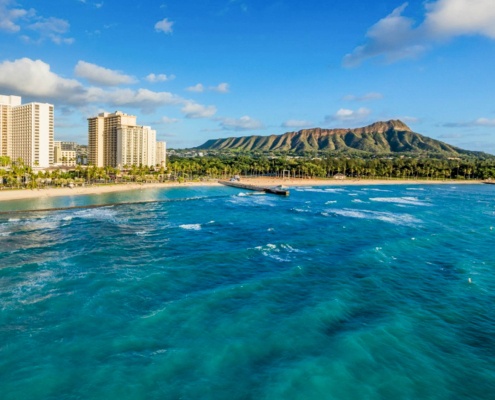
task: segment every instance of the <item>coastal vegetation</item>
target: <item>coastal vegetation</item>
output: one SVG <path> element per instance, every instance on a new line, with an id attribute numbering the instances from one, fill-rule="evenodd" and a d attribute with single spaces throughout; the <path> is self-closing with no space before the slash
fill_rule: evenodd
<path id="1" fill-rule="evenodd" d="M 485 158 L 491 156 L 484 153 L 465 150 L 414 132 L 404 123 L 398 120 L 376 122 L 363 128 L 347 129 L 324 129 L 320 128 L 304 129 L 297 132 L 288 132 L 282 135 L 233 137 L 220 139 L 213 139 L 196 148 L 200 150 L 213 150 L 226 151 L 231 150 L 253 152 L 283 152 L 300 155 L 309 152 L 343 154 L 361 157 L 378 156 L 383 156 L 387 154 L 407 154 L 416 157 L 468 157 Z"/>
<path id="2" fill-rule="evenodd" d="M 78 186 L 99 184 L 136 183 L 148 183 L 174 181 L 182 182 L 215 179 L 228 179 L 233 176 L 254 177 L 266 176 L 304 179 L 309 178 L 333 178 L 337 176 L 358 179 L 407 179 L 448 180 L 495 179 L 495 159 L 446 159 L 401 157 L 367 158 L 335 156 L 330 153 L 322 157 L 316 157 L 312 155 L 295 157 L 283 155 L 269 157 L 261 154 L 227 154 L 187 157 L 176 155 L 169 156 L 167 167 L 126 166 L 121 170 L 112 167 L 78 166 L 68 169 L 55 168 L 41 171 L 37 171 L 18 160 L 14 163 L 6 162 L 6 166 L 0 168 L 0 188 L 32 188 Z"/>

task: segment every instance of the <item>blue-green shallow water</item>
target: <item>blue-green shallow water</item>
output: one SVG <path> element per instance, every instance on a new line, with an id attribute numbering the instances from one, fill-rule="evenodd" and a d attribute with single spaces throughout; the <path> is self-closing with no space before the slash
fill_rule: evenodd
<path id="1" fill-rule="evenodd" d="M 6 399 L 478 399 L 495 398 L 495 187 L 478 185 L 398 186 L 293 189 L 289 198 L 264 195 L 247 196 L 232 188 L 191 188 L 84 198 L 42 200 L 44 207 L 151 199 L 171 200 L 162 202 L 65 211 L 0 216 L 0 398 Z M 40 208 L 32 201 L 23 207 Z"/>

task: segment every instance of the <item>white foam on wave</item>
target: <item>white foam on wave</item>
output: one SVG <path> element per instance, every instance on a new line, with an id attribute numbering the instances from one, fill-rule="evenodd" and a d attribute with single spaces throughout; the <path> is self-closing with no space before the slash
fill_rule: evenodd
<path id="1" fill-rule="evenodd" d="M 337 188 L 327 188 L 326 187 L 325 192 L 330 193 L 342 193 L 347 191 L 345 189 Z"/>
<path id="2" fill-rule="evenodd" d="M 334 204 L 338 202 L 335 200 L 330 200 L 332 201 L 328 201 L 324 204 L 326 205 L 330 204 Z"/>
<path id="3" fill-rule="evenodd" d="M 419 188 L 406 188 L 406 190 L 417 191 L 423 191 L 426 189 L 422 188 L 418 187 Z"/>
<path id="4" fill-rule="evenodd" d="M 311 188 L 306 188 L 304 189 L 296 189 L 297 191 L 302 192 L 309 192 L 320 193 L 324 193 L 327 191 L 323 189 Z"/>
<path id="5" fill-rule="evenodd" d="M 260 251 L 263 256 L 268 257 L 280 262 L 286 262 L 290 260 L 287 256 L 290 253 L 299 253 L 304 251 L 295 248 L 288 244 L 284 244 L 276 245 L 270 243 L 264 246 L 259 246 L 255 247 L 255 250 Z"/>
<path id="6" fill-rule="evenodd" d="M 184 225 L 179 225 L 180 228 L 188 230 L 193 230 L 197 231 L 201 230 L 201 224 L 182 224 Z"/>
<path id="7" fill-rule="evenodd" d="M 114 208 L 110 206 L 111 207 L 103 207 L 99 208 L 85 209 L 78 211 L 74 213 L 74 217 L 86 219 L 110 220 L 114 220 L 117 215 L 117 211 Z"/>
<path id="8" fill-rule="evenodd" d="M 378 202 L 392 203 L 408 205 L 427 206 L 431 205 L 421 200 L 416 197 L 382 197 L 380 198 L 372 198 L 368 199 L 371 201 Z"/>
<path id="9" fill-rule="evenodd" d="M 358 199 L 353 199 L 352 202 L 355 203 L 369 203 L 362 200 Z"/>
<path id="10" fill-rule="evenodd" d="M 403 214 L 388 212 L 382 212 L 367 210 L 339 209 L 331 209 L 327 212 L 336 215 L 353 218 L 375 220 L 379 220 L 385 222 L 392 223 L 398 225 L 412 225 L 420 223 L 422 221 L 408 214 Z"/>
<path id="11" fill-rule="evenodd" d="M 9 217 L 8 222 L 19 222 L 20 220 L 20 218 L 10 218 Z"/>

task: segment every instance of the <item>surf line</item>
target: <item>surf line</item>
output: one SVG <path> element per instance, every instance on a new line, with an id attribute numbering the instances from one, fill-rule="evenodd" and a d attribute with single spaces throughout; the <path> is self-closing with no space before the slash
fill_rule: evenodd
<path id="1" fill-rule="evenodd" d="M 47 212 L 61 211 L 83 209 L 89 209 L 111 207 L 117 206 L 132 205 L 137 205 L 155 203 L 164 203 L 186 201 L 191 201 L 198 200 L 225 197 L 229 196 L 212 196 L 210 197 L 197 197 L 174 199 L 148 200 L 123 202 L 109 203 L 99 204 L 79 205 L 75 206 L 59 207 L 40 209 L 15 210 L 7 211 L 0 211 L 0 215 L 19 214 L 24 213 Z"/>

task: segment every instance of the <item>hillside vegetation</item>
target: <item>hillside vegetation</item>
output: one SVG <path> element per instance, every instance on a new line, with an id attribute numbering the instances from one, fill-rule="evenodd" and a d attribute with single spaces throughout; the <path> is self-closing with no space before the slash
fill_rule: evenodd
<path id="1" fill-rule="evenodd" d="M 377 154 L 406 153 L 413 155 L 433 155 L 449 157 L 468 156 L 478 157 L 485 154 L 461 149 L 414 132 L 404 123 L 398 119 L 384 122 L 377 122 L 363 128 L 349 129 L 324 129 L 320 128 L 306 129 L 295 132 L 288 132 L 282 135 L 233 137 L 222 139 L 213 139 L 196 148 L 207 150 L 237 150 L 250 152 L 254 151 L 267 152 L 288 152 L 301 154 L 307 152 L 323 152 Z"/>

